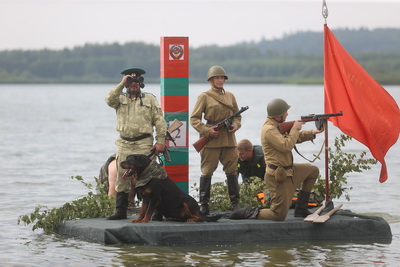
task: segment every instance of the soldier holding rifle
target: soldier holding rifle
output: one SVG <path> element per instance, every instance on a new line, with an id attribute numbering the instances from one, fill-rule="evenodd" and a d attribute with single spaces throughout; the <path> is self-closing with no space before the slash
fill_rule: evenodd
<path id="1" fill-rule="evenodd" d="M 280 132 L 279 125 L 286 120 L 290 106 L 283 99 L 273 99 L 267 106 L 268 117 L 262 128 L 261 137 L 262 147 L 267 168 L 265 173 L 264 180 L 270 192 L 271 200 L 270 209 L 263 209 L 259 210 L 248 206 L 243 208 L 238 211 L 231 214 L 231 219 L 243 219 L 247 218 L 258 219 L 265 219 L 277 221 L 281 221 L 285 220 L 292 202 L 292 198 L 296 188 L 301 187 L 295 209 L 294 214 L 295 217 L 305 217 L 309 215 L 308 204 L 311 190 L 317 179 L 319 174 L 319 168 L 310 164 L 293 164 L 292 148 L 298 143 L 315 139 L 315 135 L 323 132 L 324 128 L 300 131 L 304 122 L 300 121 L 295 121 L 291 129 L 285 133 Z"/>
<path id="2" fill-rule="evenodd" d="M 226 126 L 217 128 L 216 123 L 222 121 L 235 113 L 239 111 L 235 96 L 231 93 L 224 90 L 224 83 L 228 78 L 224 69 L 219 66 L 213 66 L 208 70 L 207 79 L 211 85 L 210 89 L 199 96 L 190 117 L 190 122 L 193 128 L 203 136 L 208 137 L 208 143 L 200 150 L 201 162 L 200 192 L 200 199 L 201 211 L 205 214 L 209 214 L 209 205 L 211 186 L 211 179 L 214 172 L 218 166 L 218 162 L 222 163 L 227 179 L 229 195 L 231 201 L 232 209 L 237 210 L 240 208 L 239 203 L 239 187 L 237 175 L 237 162 L 238 156 L 236 150 L 236 142 L 235 133 L 241 126 L 241 115 L 234 116 L 230 124 L 230 130 Z M 202 122 L 203 113 L 206 123 Z"/>

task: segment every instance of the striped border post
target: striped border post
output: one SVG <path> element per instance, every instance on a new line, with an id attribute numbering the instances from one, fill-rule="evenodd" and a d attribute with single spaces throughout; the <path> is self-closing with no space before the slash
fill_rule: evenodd
<path id="1" fill-rule="evenodd" d="M 160 44 L 160 64 L 161 74 L 160 78 L 161 88 L 161 105 L 164 113 L 164 117 L 168 125 L 176 119 L 183 123 L 179 131 L 175 131 L 172 135 L 175 139 L 176 146 L 169 140 L 166 146 L 170 148 L 171 162 L 165 162 L 164 166 L 170 178 L 184 191 L 188 193 L 189 189 L 189 166 L 188 141 L 189 137 L 188 133 L 189 87 L 189 54 L 188 37 L 161 37 Z"/>

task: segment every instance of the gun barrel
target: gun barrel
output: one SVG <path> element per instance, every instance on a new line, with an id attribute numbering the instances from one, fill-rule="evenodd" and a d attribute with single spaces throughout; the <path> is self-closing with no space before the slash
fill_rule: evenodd
<path id="1" fill-rule="evenodd" d="M 230 120 L 234 117 L 241 114 L 242 113 L 248 109 L 248 106 L 244 107 L 241 108 L 241 109 L 230 116 L 221 121 L 216 123 L 215 126 L 220 126 L 225 124 L 225 122 Z"/>
<path id="2" fill-rule="evenodd" d="M 343 116 L 343 114 L 341 110 L 339 113 L 320 114 L 310 114 L 305 116 L 301 116 L 301 120 L 305 120 L 310 119 L 308 120 L 316 119 L 314 120 L 321 119 L 326 119 L 330 117 Z"/>

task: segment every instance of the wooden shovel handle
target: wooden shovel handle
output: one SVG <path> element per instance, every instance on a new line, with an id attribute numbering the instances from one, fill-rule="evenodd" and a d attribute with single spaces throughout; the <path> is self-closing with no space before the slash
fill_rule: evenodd
<path id="1" fill-rule="evenodd" d="M 323 205 L 317 209 L 314 213 L 314 214 L 318 214 L 318 215 L 324 210 L 326 205 L 325 204 L 324 202 Z"/>
<path id="2" fill-rule="evenodd" d="M 344 205 L 342 204 L 340 204 L 333 209 L 326 213 L 325 215 L 331 216 L 332 215 L 337 211 Z"/>

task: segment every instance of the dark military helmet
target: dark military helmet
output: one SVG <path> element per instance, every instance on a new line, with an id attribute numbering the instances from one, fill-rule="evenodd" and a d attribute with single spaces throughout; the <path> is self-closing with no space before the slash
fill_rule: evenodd
<path id="1" fill-rule="evenodd" d="M 284 115 L 288 110 L 291 106 L 289 105 L 282 99 L 277 98 L 272 100 L 268 103 L 267 108 L 268 117 L 276 117 Z"/>
<path id="2" fill-rule="evenodd" d="M 208 71 L 207 76 L 207 81 L 211 80 L 210 79 L 210 78 L 220 76 L 224 76 L 227 81 L 228 77 L 224 69 L 220 66 L 214 65 L 216 66 L 212 66 Z"/>
<path id="3" fill-rule="evenodd" d="M 143 69 L 137 68 L 129 68 L 131 69 L 127 69 L 121 72 L 121 74 L 126 75 L 132 74 L 134 73 L 137 75 L 135 76 L 140 76 L 146 73 L 145 72 Z"/>

